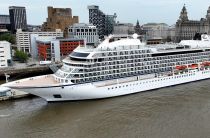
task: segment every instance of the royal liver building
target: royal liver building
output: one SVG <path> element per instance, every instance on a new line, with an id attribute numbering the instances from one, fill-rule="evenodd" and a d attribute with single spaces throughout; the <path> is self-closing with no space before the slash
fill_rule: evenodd
<path id="1" fill-rule="evenodd" d="M 185 5 L 184 6 L 180 14 L 180 16 L 176 23 L 175 42 L 180 42 L 182 40 L 192 40 L 196 33 L 205 33 L 210 34 L 210 6 L 207 12 L 206 18 L 201 18 L 200 21 L 196 20 L 189 20 L 188 18 L 187 11 Z"/>

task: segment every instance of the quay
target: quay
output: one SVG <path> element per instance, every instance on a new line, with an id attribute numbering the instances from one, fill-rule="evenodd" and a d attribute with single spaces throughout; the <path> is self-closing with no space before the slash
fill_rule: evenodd
<path id="1" fill-rule="evenodd" d="M 10 89 L 5 87 L 0 87 L 0 101 L 8 100 L 13 99 L 17 99 L 26 97 L 30 95 L 30 94 L 17 90 Z"/>
<path id="2" fill-rule="evenodd" d="M 53 71 L 52 66 L 55 68 L 59 68 L 63 65 L 61 64 L 54 64 L 50 65 L 41 65 L 29 66 L 31 65 L 19 67 L 16 66 L 5 68 L 0 69 L 0 80 L 5 80 L 5 74 L 9 75 L 12 80 L 20 79 L 24 77 L 21 76 L 33 77 L 32 76 L 44 75 L 48 74 L 53 73 L 54 69 Z M 15 77 L 15 79 L 12 78 Z"/>
<path id="3" fill-rule="evenodd" d="M 12 77 L 18 75 L 25 74 L 23 75 L 30 74 L 35 74 L 45 72 L 50 72 L 50 70 L 48 66 L 38 66 L 40 67 L 35 67 L 19 68 L 12 68 L 0 69 L 0 78 L 4 78 L 3 77 L 5 78 L 5 74 L 7 74 L 11 76 Z"/>

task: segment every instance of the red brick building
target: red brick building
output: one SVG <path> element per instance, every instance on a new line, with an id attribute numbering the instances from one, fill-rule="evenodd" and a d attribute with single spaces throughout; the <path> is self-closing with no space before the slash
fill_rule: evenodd
<path id="1" fill-rule="evenodd" d="M 84 45 L 84 40 L 82 39 L 57 39 L 53 40 L 37 40 L 38 56 L 40 61 L 52 61 L 57 62 L 55 61 L 60 61 L 67 56 L 76 48 L 80 45 Z"/>

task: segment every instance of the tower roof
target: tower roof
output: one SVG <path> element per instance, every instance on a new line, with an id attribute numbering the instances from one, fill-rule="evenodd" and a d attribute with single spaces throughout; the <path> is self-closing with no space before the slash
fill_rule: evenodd
<path id="1" fill-rule="evenodd" d="M 184 5 L 182 9 L 183 14 L 184 12 L 188 12 L 187 11 L 185 4 Z"/>
<path id="2" fill-rule="evenodd" d="M 206 18 L 208 18 L 209 20 L 210 16 L 210 5 L 209 8 L 208 7 Z"/>
<path id="3" fill-rule="evenodd" d="M 186 21 L 188 21 L 187 9 L 186 8 L 185 3 L 181 11 L 180 15 L 179 20 Z"/>

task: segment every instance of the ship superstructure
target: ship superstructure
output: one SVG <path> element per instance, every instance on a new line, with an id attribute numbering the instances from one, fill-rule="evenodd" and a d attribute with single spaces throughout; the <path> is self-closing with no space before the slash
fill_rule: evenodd
<path id="1" fill-rule="evenodd" d="M 90 47 L 86 47 L 82 46 L 73 51 L 67 58 L 63 60 L 63 67 L 55 73 L 56 80 L 62 83 L 82 83 L 100 81 L 122 78 L 141 75 L 154 74 L 173 71 L 177 66 L 182 65 L 188 65 L 201 63 L 205 61 L 210 61 L 210 41 L 184 41 L 179 44 L 166 44 L 151 46 L 146 45 L 142 43 L 137 39 L 125 39 L 114 41 L 114 38 L 108 38 L 100 45 L 96 48 L 91 49 Z"/>

